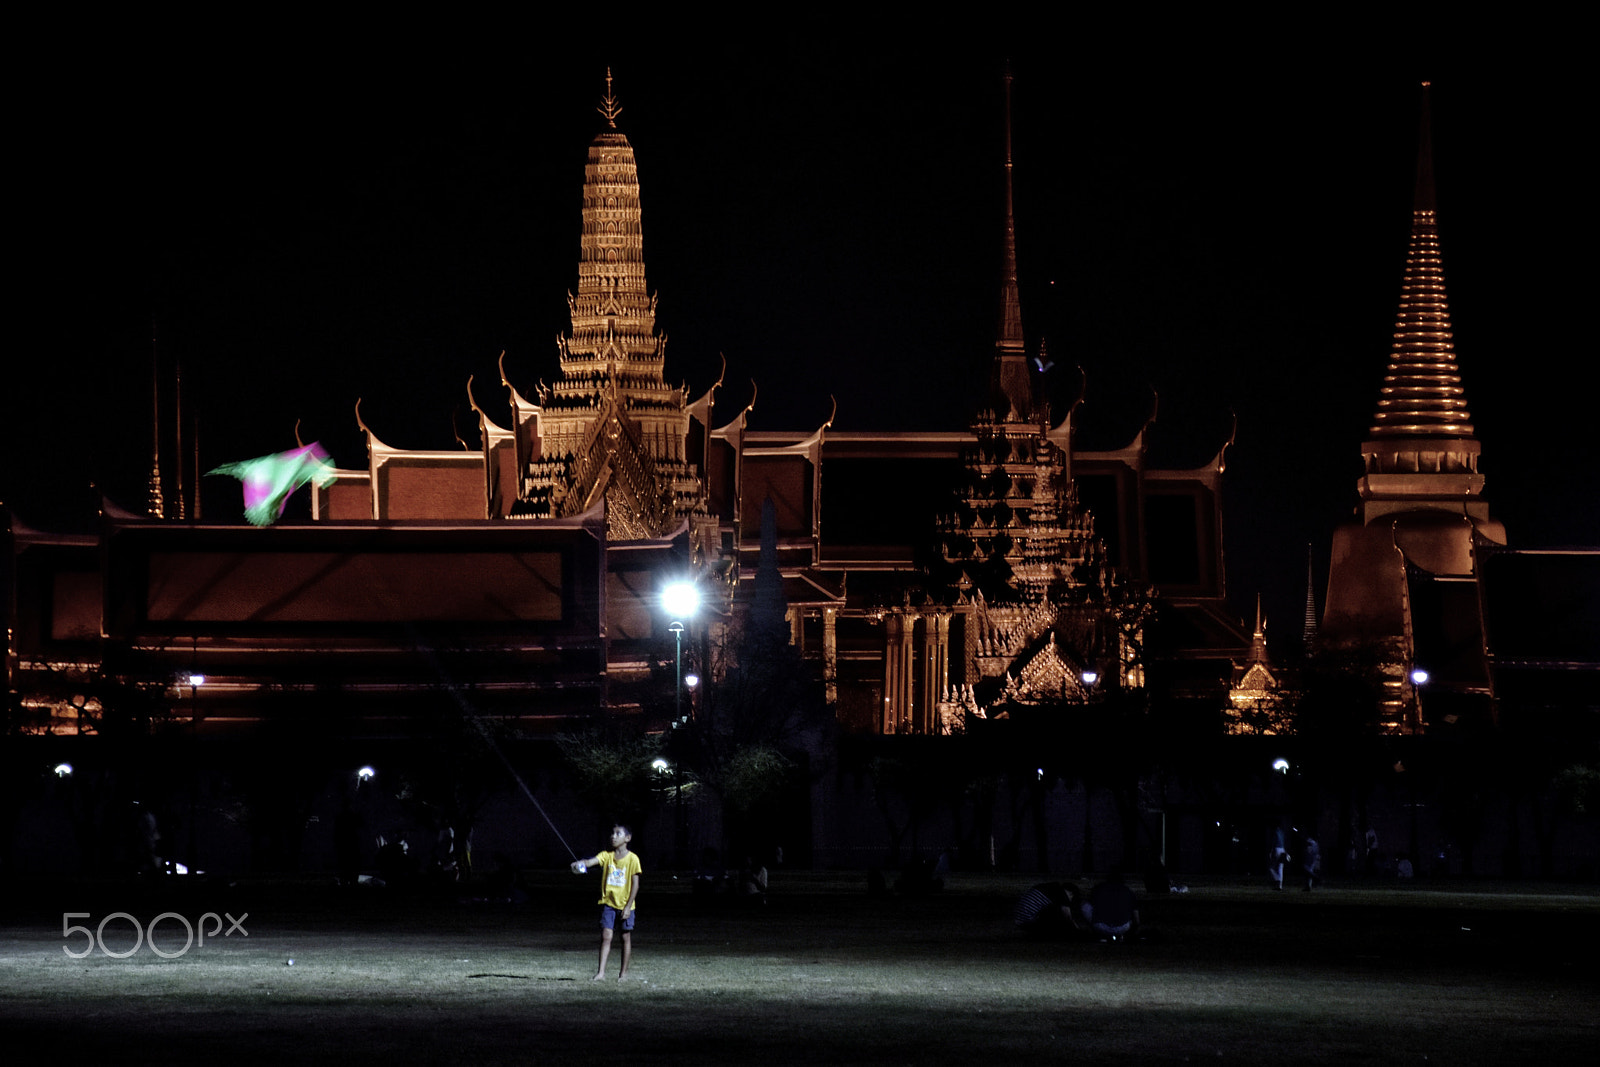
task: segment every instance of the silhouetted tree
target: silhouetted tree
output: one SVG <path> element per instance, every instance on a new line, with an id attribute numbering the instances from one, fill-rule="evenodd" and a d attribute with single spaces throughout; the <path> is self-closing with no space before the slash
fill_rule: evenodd
<path id="1" fill-rule="evenodd" d="M 770 499 L 763 504 L 761 551 L 743 624 L 725 628 L 722 643 L 711 650 L 713 659 L 698 716 L 673 743 L 684 752 L 699 782 L 714 790 L 724 803 L 725 827 L 736 849 L 746 849 L 763 843 L 744 840 L 780 799 L 802 784 L 793 777 L 803 769 L 818 774 L 831 747 L 832 721 L 824 704 L 820 682 L 790 642 L 788 608 L 777 563 L 775 510 Z"/>

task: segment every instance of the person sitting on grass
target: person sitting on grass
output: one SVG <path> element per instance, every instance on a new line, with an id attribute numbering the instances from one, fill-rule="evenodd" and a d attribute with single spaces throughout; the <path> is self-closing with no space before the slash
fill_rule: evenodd
<path id="1" fill-rule="evenodd" d="M 767 869 L 748 854 L 740 873 L 740 895 L 743 903 L 764 905 L 767 901 L 767 894 L 769 883 L 769 877 Z"/>
<path id="2" fill-rule="evenodd" d="M 1091 890 L 1088 901 L 1083 905 L 1083 915 L 1092 930 L 1104 940 L 1121 940 L 1136 932 L 1139 922 L 1135 896 L 1119 872 L 1113 872 L 1109 877 Z"/>
<path id="3" fill-rule="evenodd" d="M 582 874 L 591 865 L 602 869 L 602 885 L 600 903 L 601 939 L 598 968 L 593 980 L 604 979 L 613 938 L 614 929 L 620 919 L 622 930 L 622 959 L 618 981 L 626 980 L 631 959 L 631 934 L 635 925 L 635 904 L 639 890 L 642 865 L 638 856 L 630 851 L 631 829 L 618 823 L 611 832 L 611 851 L 602 851 L 587 860 L 575 860 L 571 866 L 573 873 Z"/>
<path id="4" fill-rule="evenodd" d="M 1014 911 L 1014 924 L 1024 933 L 1034 937 L 1049 939 L 1065 937 L 1085 930 L 1085 925 L 1078 913 L 1080 894 L 1078 887 L 1069 883 L 1052 882 L 1037 884 L 1021 896 Z"/>

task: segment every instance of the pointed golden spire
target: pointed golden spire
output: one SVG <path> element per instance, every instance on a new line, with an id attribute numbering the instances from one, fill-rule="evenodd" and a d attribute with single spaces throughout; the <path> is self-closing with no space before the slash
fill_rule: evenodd
<path id="1" fill-rule="evenodd" d="M 1411 237 L 1388 367 L 1370 434 L 1374 437 L 1417 436 L 1473 437 L 1473 430 L 1455 357 L 1452 329 L 1440 253 L 1432 159 L 1428 82 L 1423 82 L 1417 169 Z"/>
<path id="2" fill-rule="evenodd" d="M 1264 664 L 1268 662 L 1265 628 L 1265 622 L 1263 615 L 1261 597 L 1259 592 L 1256 599 L 1256 608 L 1255 621 L 1249 658 L 1251 664 L 1260 663 Z"/>
<path id="3" fill-rule="evenodd" d="M 1302 639 L 1304 648 L 1308 654 L 1314 649 L 1318 630 L 1314 584 L 1312 545 L 1307 543 L 1307 567 L 1306 600 Z"/>
<path id="4" fill-rule="evenodd" d="M 159 352 L 154 318 L 152 318 L 152 391 L 151 395 L 152 409 L 152 465 L 148 483 L 147 511 L 152 518 L 164 518 L 164 503 L 162 485 L 162 475 L 159 444 L 160 440 L 159 391 Z"/>
<path id="5" fill-rule="evenodd" d="M 611 69 L 608 65 L 606 77 L 606 93 L 602 100 L 601 105 L 597 110 L 608 122 L 609 128 L 616 129 L 616 117 L 621 114 L 622 109 L 614 95 L 612 85 L 613 79 Z"/>

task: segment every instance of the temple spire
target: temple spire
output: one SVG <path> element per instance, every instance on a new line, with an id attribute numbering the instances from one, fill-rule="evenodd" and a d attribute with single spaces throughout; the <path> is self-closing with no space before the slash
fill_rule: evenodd
<path id="1" fill-rule="evenodd" d="M 1307 572 L 1306 601 L 1302 640 L 1305 651 L 1309 654 L 1315 647 L 1318 629 L 1314 583 L 1312 545 L 1308 543 L 1307 550 Z"/>
<path id="2" fill-rule="evenodd" d="M 1373 438 L 1412 437 L 1472 438 L 1473 430 L 1456 361 L 1439 244 L 1432 159 L 1428 83 L 1423 82 L 1417 169 L 1411 234 L 1390 359 L 1370 433 Z"/>
<path id="3" fill-rule="evenodd" d="M 1256 608 L 1255 621 L 1249 658 L 1249 663 L 1254 664 L 1260 663 L 1264 664 L 1268 662 L 1268 657 L 1261 597 L 1259 592 L 1256 599 Z"/>
<path id="4" fill-rule="evenodd" d="M 615 123 L 621 110 L 608 67 L 605 94 L 598 110 L 607 123 L 589 144 L 583 182 L 577 289 L 567 294 L 571 328 L 557 337 L 561 375 L 539 394 L 539 456 L 528 463 L 514 514 L 571 518 L 604 504 L 608 536 L 621 541 L 663 537 L 687 517 L 704 515 L 703 496 L 688 442 L 691 419 L 683 389 L 664 380 L 665 334 L 656 331 L 656 297 L 647 290 L 638 168 L 633 147 Z"/>
<path id="5" fill-rule="evenodd" d="M 1031 390 L 1021 318 L 1015 234 L 1011 110 L 1011 89 L 1013 77 L 1008 66 L 1004 76 L 1006 97 L 1004 174 L 1005 210 L 1001 288 L 993 374 L 993 391 L 995 395 L 996 417 L 1004 421 L 1029 421 L 1032 413 Z"/>
<path id="6" fill-rule="evenodd" d="M 159 351 L 154 320 L 152 320 L 152 394 L 152 465 L 148 483 L 148 514 L 154 518 L 164 518 L 164 505 L 159 444 L 160 440 L 159 390 Z"/>

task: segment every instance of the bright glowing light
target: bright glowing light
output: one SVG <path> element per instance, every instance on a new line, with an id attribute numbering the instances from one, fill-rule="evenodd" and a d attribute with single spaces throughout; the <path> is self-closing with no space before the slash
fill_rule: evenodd
<path id="1" fill-rule="evenodd" d="M 1425 669 L 1419 667 L 1413 669 L 1410 674 L 1410 680 L 1415 685 L 1424 685 L 1429 681 L 1430 675 Z"/>
<path id="2" fill-rule="evenodd" d="M 73 766 L 69 763 L 64 762 L 57 764 L 54 768 L 54 774 L 59 778 L 69 778 L 73 773 Z"/>
<path id="3" fill-rule="evenodd" d="M 689 672 L 684 675 L 684 684 L 686 688 L 693 689 L 699 684 L 700 680 L 699 675 L 693 672 Z"/>
<path id="4" fill-rule="evenodd" d="M 670 768 L 670 763 L 664 758 L 659 757 L 652 761 L 651 767 L 658 772 L 667 772 Z"/>
<path id="5" fill-rule="evenodd" d="M 288 497 L 301 486 L 311 481 L 324 488 L 335 480 L 334 464 L 319 443 L 314 442 L 300 448 L 276 454 L 224 465 L 209 471 L 208 475 L 231 475 L 240 479 L 244 487 L 245 516 L 253 525 L 268 526 L 282 515 Z"/>
<path id="6" fill-rule="evenodd" d="M 364 765 L 356 772 L 359 780 L 363 782 L 372 780 L 375 776 L 375 769 L 370 765 Z"/>
<path id="7" fill-rule="evenodd" d="M 1099 676 L 1098 672 L 1091 669 L 1085 670 L 1081 673 L 1080 677 L 1083 683 L 1087 686 L 1092 686 L 1097 683 Z"/>
<path id="8" fill-rule="evenodd" d="M 661 591 L 661 603 L 664 611 L 670 616 L 676 619 L 682 619 L 692 617 L 698 609 L 700 602 L 700 594 L 698 588 L 691 581 L 680 581 L 669 582 Z"/>
<path id="9" fill-rule="evenodd" d="M 205 674 L 193 673 L 188 676 L 188 683 L 193 687 L 198 687 L 206 684 L 206 678 Z"/>
<path id="10" fill-rule="evenodd" d="M 1279 773 L 1286 773 L 1290 768 L 1289 761 L 1283 757 L 1279 757 L 1272 762 L 1272 769 Z"/>

